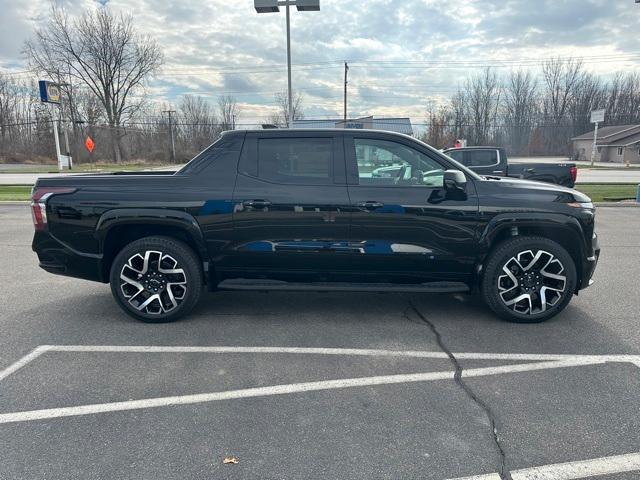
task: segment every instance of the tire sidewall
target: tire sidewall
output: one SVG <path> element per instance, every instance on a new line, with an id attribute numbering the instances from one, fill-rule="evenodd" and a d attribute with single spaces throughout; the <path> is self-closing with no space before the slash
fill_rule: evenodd
<path id="1" fill-rule="evenodd" d="M 482 294 L 485 301 L 492 310 L 502 318 L 508 321 L 516 323 L 537 323 L 545 321 L 562 311 L 571 300 L 576 289 L 577 283 L 577 274 L 574 261 L 570 254 L 559 244 L 551 240 L 539 237 L 516 237 L 498 246 L 489 257 L 482 281 Z M 525 250 L 544 250 L 554 255 L 562 263 L 567 280 L 564 295 L 556 305 L 547 308 L 545 312 L 537 314 L 523 314 L 516 312 L 505 305 L 498 291 L 498 278 L 502 273 L 502 269 L 507 260 Z"/>
<path id="2" fill-rule="evenodd" d="M 115 257 L 110 270 L 110 283 L 112 294 L 119 305 L 129 316 L 146 323 L 165 323 L 172 322 L 189 313 L 199 300 L 203 285 L 202 274 L 197 256 L 189 246 L 177 240 L 167 237 L 146 237 L 131 243 L 122 249 Z M 187 293 L 181 303 L 173 310 L 166 314 L 150 314 L 139 311 L 129 304 L 122 292 L 120 286 L 120 273 L 127 260 L 137 253 L 143 254 L 148 250 L 158 250 L 173 257 L 184 271 L 187 281 Z"/>

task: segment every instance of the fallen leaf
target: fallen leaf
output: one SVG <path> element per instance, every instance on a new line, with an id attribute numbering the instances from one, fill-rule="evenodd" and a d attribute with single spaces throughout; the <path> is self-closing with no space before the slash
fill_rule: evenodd
<path id="1" fill-rule="evenodd" d="M 230 456 L 224 457 L 223 464 L 238 464 L 239 462 L 240 461 L 236 458 L 238 457 Z"/>

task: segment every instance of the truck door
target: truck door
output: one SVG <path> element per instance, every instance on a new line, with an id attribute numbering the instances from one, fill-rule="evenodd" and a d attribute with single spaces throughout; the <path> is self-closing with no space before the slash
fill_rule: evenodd
<path id="1" fill-rule="evenodd" d="M 396 137 L 362 132 L 345 137 L 349 191 L 353 212 L 350 241 L 352 269 L 369 275 L 369 281 L 418 283 L 441 280 L 464 281 L 472 274 L 476 249 L 476 226 L 478 211 L 478 201 L 472 179 L 468 179 L 466 194 L 451 196 L 443 189 L 443 174 L 446 167 L 436 155 L 413 142 Z M 399 167 L 394 178 L 372 176 L 379 163 L 392 164 Z"/>
<path id="2" fill-rule="evenodd" d="M 264 278 L 291 281 L 307 279 L 313 274 L 317 281 L 328 280 L 341 268 L 340 259 L 347 245 L 350 225 L 350 207 L 346 183 L 344 154 L 341 135 L 332 133 L 275 132 L 267 134 L 259 133 L 248 133 L 239 164 L 239 171 L 234 192 L 233 245 L 223 268 L 227 277 Z"/>

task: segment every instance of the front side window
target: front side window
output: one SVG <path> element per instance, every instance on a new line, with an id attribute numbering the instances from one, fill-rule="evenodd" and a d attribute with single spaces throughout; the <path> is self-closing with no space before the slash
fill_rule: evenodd
<path id="1" fill-rule="evenodd" d="M 258 178 L 278 183 L 291 184 L 332 184 L 333 142 L 331 138 L 268 138 L 258 140 Z"/>
<path id="2" fill-rule="evenodd" d="M 460 150 L 453 150 L 447 152 L 446 155 L 460 163 L 463 163 L 463 154 L 464 152 Z"/>
<path id="3" fill-rule="evenodd" d="M 404 186 L 417 186 L 442 187 L 444 170 L 442 166 L 429 157 L 414 149 L 399 143 L 391 141 L 363 138 L 355 138 L 354 140 L 359 179 L 360 185 L 387 186 L 391 185 Z"/>

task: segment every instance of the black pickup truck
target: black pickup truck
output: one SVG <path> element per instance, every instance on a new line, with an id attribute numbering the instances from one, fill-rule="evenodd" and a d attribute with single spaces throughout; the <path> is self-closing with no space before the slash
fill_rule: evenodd
<path id="1" fill-rule="evenodd" d="M 485 176 L 494 176 L 509 177 L 548 182 L 573 188 L 577 178 L 577 166 L 573 163 L 562 163 L 554 164 L 538 162 L 534 163 L 509 163 L 506 152 L 503 148 L 493 147 L 465 147 L 463 148 L 453 148 L 444 150 L 445 154 L 479 174 Z"/>
<path id="2" fill-rule="evenodd" d="M 337 129 L 329 130 L 265 130 L 228 132 L 176 173 L 81 175 L 39 179 L 33 189 L 32 212 L 35 228 L 33 247 L 45 271 L 111 284 L 112 295 L 127 314 L 146 322 L 170 322 L 192 310 L 206 285 L 209 290 L 295 290 L 412 292 L 416 294 L 479 291 L 491 309 L 505 319 L 517 322 L 541 322 L 560 312 L 578 291 L 588 286 L 600 252 L 594 228 L 595 209 L 587 196 L 566 187 L 508 178 L 483 177 L 412 137 L 387 132 Z M 399 166 L 396 176 L 375 176 L 372 171 L 390 163 Z"/>

